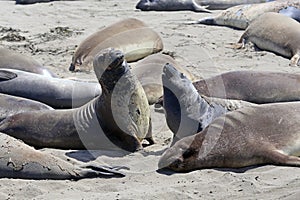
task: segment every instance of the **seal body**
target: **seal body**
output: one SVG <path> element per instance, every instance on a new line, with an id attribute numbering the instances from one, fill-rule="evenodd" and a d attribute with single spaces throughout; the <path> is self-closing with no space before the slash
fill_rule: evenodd
<path id="1" fill-rule="evenodd" d="M 165 64 L 169 63 L 181 72 L 185 74 L 190 80 L 194 81 L 195 79 L 194 75 L 187 70 L 178 63 L 170 56 L 158 53 L 159 54 L 154 54 L 150 55 L 139 61 L 134 65 L 132 67 L 132 73 L 136 75 L 139 81 L 142 85 L 145 92 L 146 93 L 149 104 L 153 104 L 157 102 L 159 98 L 163 95 L 163 91 L 162 82 L 160 78 L 158 80 L 158 77 L 162 77 L 161 76 L 163 72 L 163 68 Z"/>
<path id="2" fill-rule="evenodd" d="M 15 69 L 38 74 L 55 77 L 57 76 L 52 72 L 33 59 L 31 58 L 5 48 L 0 48 L 0 68 L 4 68 Z"/>
<path id="3" fill-rule="evenodd" d="M 177 11 L 188 10 L 198 12 L 211 12 L 196 2 L 198 1 L 190 0 L 141 0 L 137 3 L 136 8 L 137 9 L 139 9 L 143 11 Z"/>
<path id="4" fill-rule="evenodd" d="M 53 155 L 38 151 L 22 142 L 3 133 L 0 133 L 0 178 L 11 178 L 34 179 L 80 179 L 84 178 L 107 177 L 121 177 L 125 175 L 114 170 L 100 166 L 81 166 L 75 165 L 70 162 L 65 161 Z"/>
<path id="5" fill-rule="evenodd" d="M 300 23 L 295 20 L 283 15 L 276 13 L 269 12 L 271 13 L 266 13 L 260 16 L 251 23 L 241 37 L 238 43 L 242 46 L 249 41 L 255 44 L 259 49 L 270 51 L 280 55 L 291 59 L 290 65 L 295 66 L 300 65 L 299 58 L 300 60 Z"/>
<path id="6" fill-rule="evenodd" d="M 23 98 L 9 95 L 1 94 L 0 95 L 0 121 L 1 121 L 11 115 L 12 115 L 23 112 L 41 110 L 53 110 L 53 108 L 45 104 L 35 101 L 28 99 Z"/>
<path id="7" fill-rule="evenodd" d="M 6 94 L 22 97 L 38 101 L 46 104 L 54 108 L 66 108 L 79 107 L 90 101 L 92 99 L 101 94 L 101 88 L 99 84 L 95 83 L 79 81 L 68 80 L 59 78 L 47 77 L 42 75 L 26 72 L 20 70 L 6 69 L 0 69 L 0 92 Z"/>
<path id="8" fill-rule="evenodd" d="M 145 24 L 141 21 L 134 18 L 129 18 L 115 23 L 91 35 L 84 40 L 78 47 L 75 52 L 69 69 L 72 71 L 78 70 L 78 68 L 87 70 L 91 70 L 94 57 L 100 51 L 107 48 L 112 47 L 120 50 L 124 52 L 126 61 L 130 62 L 132 61 L 136 61 L 150 54 L 160 52 L 163 48 L 163 44 L 161 39 L 159 35 Z"/>
<path id="9" fill-rule="evenodd" d="M 272 1 L 274 2 L 269 2 L 257 4 L 240 5 L 229 8 L 223 11 L 215 16 L 203 18 L 195 22 L 196 23 L 210 25 L 215 25 L 226 26 L 234 28 L 241 29 L 245 30 L 249 25 L 252 21 L 261 15 L 268 12 L 273 12 L 280 13 L 287 16 L 292 18 L 300 22 L 300 1 Z"/>
<path id="10" fill-rule="evenodd" d="M 148 103 L 142 87 L 137 80 L 131 73 L 122 53 L 112 49 L 101 51 L 95 59 L 94 67 L 97 77 L 103 89 L 102 94 L 86 104 L 78 108 L 62 110 L 25 112 L 14 115 L 7 118 L 0 123 L 0 130 L 5 133 L 22 140 L 26 143 L 36 147 L 48 147 L 66 149 L 93 149 L 124 150 L 132 152 L 141 148 L 141 141 L 145 138 L 152 139 L 150 127 L 150 111 Z"/>
<path id="11" fill-rule="evenodd" d="M 195 2 L 196 2 L 202 6 L 206 6 L 208 10 L 221 10 L 229 8 L 235 6 L 243 4 L 255 4 L 269 2 L 274 0 L 195 0 Z"/>
<path id="12" fill-rule="evenodd" d="M 281 102 L 296 101 L 300 101 L 300 76 L 297 74 L 278 72 L 254 71 L 243 71 L 235 71 L 224 73 L 220 75 L 206 79 L 197 81 L 193 83 L 199 93 L 199 94 L 212 97 L 241 100 L 259 104 Z"/>
<path id="13" fill-rule="evenodd" d="M 162 76 L 164 94 L 163 99 L 163 104 L 165 112 L 166 117 L 166 121 L 170 130 L 174 133 L 173 144 L 180 139 L 190 135 L 196 134 L 197 132 L 201 131 L 206 127 L 216 118 L 230 111 L 235 110 L 247 106 L 252 106 L 253 104 L 246 102 L 241 101 L 229 100 L 222 99 L 218 100 L 200 96 L 190 80 L 183 74 L 178 71 L 171 65 L 167 64 L 164 68 Z"/>
<path id="14" fill-rule="evenodd" d="M 300 150 L 300 131 L 299 126 L 300 114 L 300 104 L 297 102 L 290 102 L 286 103 L 281 103 L 260 105 L 242 108 L 232 112 L 227 113 L 217 118 L 204 130 L 195 135 L 186 137 L 177 142 L 163 154 L 159 162 L 159 168 L 169 168 L 175 171 L 189 171 L 204 168 L 213 168 L 217 167 L 226 168 L 236 168 L 262 164 L 270 164 L 292 166 L 300 166 Z"/>

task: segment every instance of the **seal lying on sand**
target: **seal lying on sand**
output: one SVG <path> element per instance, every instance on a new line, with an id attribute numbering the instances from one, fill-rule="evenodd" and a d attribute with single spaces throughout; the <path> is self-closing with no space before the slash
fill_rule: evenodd
<path id="1" fill-rule="evenodd" d="M 74 109 L 62 110 L 25 112 L 17 114 L 7 118 L 0 123 L 0 131 L 22 140 L 26 143 L 36 147 L 49 147 L 67 149 L 123 149 L 132 152 L 141 149 L 141 142 L 145 137 L 150 143 L 154 143 L 151 135 L 150 116 L 150 111 L 147 99 L 142 87 L 135 76 L 130 72 L 129 67 L 124 58 L 124 54 L 117 50 L 111 49 L 106 49 L 101 52 L 95 57 L 94 64 L 94 70 L 102 87 L 102 94 L 98 97 L 81 107 Z"/>
<path id="2" fill-rule="evenodd" d="M 215 16 L 203 18 L 197 21 L 191 23 L 199 24 L 214 25 L 226 26 L 239 29 L 246 29 L 251 22 L 258 17 L 263 14 L 269 12 L 277 12 L 292 18 L 300 22 L 300 1 L 272 1 L 274 2 L 260 3 L 262 4 L 240 5 L 229 8 Z"/>
<path id="3" fill-rule="evenodd" d="M 16 69 L 28 72 L 55 77 L 57 76 L 55 74 L 44 67 L 39 63 L 33 59 L 16 52 L 9 50 L 5 48 L 0 48 L 0 68 L 3 68 Z"/>
<path id="4" fill-rule="evenodd" d="M 199 93 L 199 94 L 211 97 L 223 98 L 232 99 L 242 100 L 250 102 L 259 104 L 268 103 L 283 102 L 294 101 L 300 101 L 300 75 L 288 73 L 278 72 L 256 71 L 248 71 L 245 70 L 241 71 L 235 71 L 223 73 L 223 74 L 206 79 L 197 81 L 193 83 Z"/>
<path id="5" fill-rule="evenodd" d="M 213 168 L 217 167 L 226 168 L 238 168 L 252 165 L 267 164 L 294 166 L 300 167 L 300 151 L 300 128 L 299 124 L 300 118 L 300 102 L 289 102 L 287 103 L 280 103 L 260 105 L 242 108 L 232 112 L 227 113 L 217 118 L 207 127 L 201 132 L 195 135 L 186 137 L 177 142 L 170 148 L 166 150 L 160 159 L 159 164 L 159 168 L 169 168 L 175 171 L 189 171 L 204 168 Z"/>
<path id="6" fill-rule="evenodd" d="M 88 70 L 92 69 L 92 63 L 95 56 L 98 52 L 106 48 L 110 47 L 121 50 L 125 54 L 125 58 L 127 62 L 136 61 L 144 57 L 153 53 L 157 53 L 163 49 L 163 45 L 162 40 L 158 34 L 141 21 L 134 18 L 129 18 L 120 21 L 109 26 L 91 35 L 82 42 L 77 48 L 72 58 L 72 62 L 69 69 L 70 71 L 74 71 L 78 70 L 78 67 Z"/>
<path id="7" fill-rule="evenodd" d="M 164 65 L 168 63 L 172 64 L 175 68 L 186 75 L 190 80 L 194 81 L 195 79 L 194 75 L 191 73 L 186 69 L 182 67 L 170 56 L 158 53 L 159 54 L 154 54 L 150 55 L 139 61 L 132 67 L 132 72 L 135 74 L 142 85 L 147 96 L 147 97 L 149 104 L 153 104 L 157 102 L 159 98 L 163 95 L 163 91 L 161 79 L 157 77 L 161 77 L 163 70 Z"/>
<path id="8" fill-rule="evenodd" d="M 243 47 L 245 43 L 249 41 L 255 44 L 259 48 L 263 50 L 267 50 L 291 59 L 290 65 L 295 66 L 300 65 L 299 58 L 300 60 L 300 23 L 295 20 L 283 15 L 276 13 L 269 12 L 271 13 L 266 13 L 260 16 L 251 23 L 241 37 L 236 47 L 239 48 Z"/>
<path id="9" fill-rule="evenodd" d="M 192 0 L 141 0 L 137 3 L 136 8 L 137 9 L 139 9 L 143 11 L 177 11 L 188 10 L 198 12 L 211 12 L 204 7 L 197 3 L 196 1 Z"/>
<path id="10" fill-rule="evenodd" d="M 22 97 L 42 102 L 54 108 L 67 108 L 78 107 L 88 102 L 92 99 L 101 94 L 101 88 L 98 83 L 94 83 L 79 81 L 68 80 L 59 78 L 47 77 L 42 75 L 11 69 L 0 69 L 0 92 L 6 94 Z"/>
<path id="11" fill-rule="evenodd" d="M 88 165 L 84 166 L 76 166 L 69 162 L 63 160 L 50 154 L 36 150 L 20 141 L 5 134 L 0 133 L 0 178 L 12 178 L 35 179 L 76 179 L 101 177 L 105 178 L 114 177 L 121 177 L 125 176 L 124 174 L 115 170 L 114 168 L 99 166 Z"/>
<path id="12" fill-rule="evenodd" d="M 45 110 L 52 110 L 54 109 L 45 104 L 35 101 L 28 99 L 23 98 L 9 95 L 1 94 L 0 95 L 0 121 L 1 121 L 11 115 L 13 115 L 19 113 L 28 111 Z"/>
<path id="13" fill-rule="evenodd" d="M 171 65 L 167 63 L 163 70 L 162 78 L 164 95 L 163 98 L 164 103 L 163 104 L 165 112 L 167 124 L 171 131 L 174 133 L 173 144 L 180 139 L 187 136 L 195 134 L 200 131 L 201 131 L 206 127 L 216 118 L 226 113 L 226 112 L 235 110 L 243 107 L 255 105 L 250 103 L 241 101 L 234 100 L 216 99 L 210 99 L 206 97 L 201 97 L 192 83 L 186 76 L 178 71 Z"/>
<path id="14" fill-rule="evenodd" d="M 242 4 L 258 3 L 262 3 L 267 2 L 273 0 L 209 0 L 211 1 L 203 0 L 141 0 L 136 4 L 136 9 L 139 9 L 143 11 L 175 11 L 188 10 L 198 12 L 210 12 L 210 10 L 218 10 L 230 8 L 230 7 Z"/>

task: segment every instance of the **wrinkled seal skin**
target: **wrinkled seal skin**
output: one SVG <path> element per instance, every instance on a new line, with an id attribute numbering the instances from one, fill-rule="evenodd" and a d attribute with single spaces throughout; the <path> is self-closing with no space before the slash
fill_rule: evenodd
<path id="1" fill-rule="evenodd" d="M 5 48 L 0 48 L 0 69 L 3 68 L 15 69 L 38 74 L 55 77 L 57 76 L 55 74 L 44 67 L 39 63 L 33 59 L 31 58 Z"/>
<path id="2" fill-rule="evenodd" d="M 141 0 L 137 3 L 136 8 L 137 9 L 139 9 L 143 11 L 177 11 L 188 10 L 198 12 L 211 12 L 204 7 L 203 7 L 199 4 L 197 4 L 197 1 L 193 0 Z"/>
<path id="3" fill-rule="evenodd" d="M 260 16 L 251 23 L 245 31 L 238 42 L 237 46 L 243 47 L 245 43 L 250 42 L 254 43 L 259 49 L 270 51 L 280 55 L 291 59 L 290 66 L 300 66 L 300 23 L 293 19 L 283 15 L 276 13 L 269 12 L 271 13 L 266 13 Z"/>
<path id="4" fill-rule="evenodd" d="M 77 166 L 69 162 L 63 160 L 50 154 L 36 150 L 20 141 L 5 134 L 0 133 L 0 178 L 11 178 L 34 179 L 72 179 L 76 180 L 84 178 L 93 178 L 100 177 L 104 178 L 117 177 L 121 177 L 126 176 L 120 172 L 118 172 L 112 168 L 100 166 L 87 165 L 85 166 Z"/>
<path id="5" fill-rule="evenodd" d="M 76 81 L 58 78 L 48 77 L 42 75 L 26 72 L 20 70 L 8 69 L 0 69 L 0 92 L 6 94 L 17 96 L 34 100 L 44 103 L 54 108 L 72 108 L 79 107 L 90 101 L 92 99 L 101 94 L 101 86 L 97 83 L 86 82 L 80 81 Z"/>
<path id="6" fill-rule="evenodd" d="M 261 15 L 268 12 L 273 12 L 280 13 L 287 16 L 292 18 L 300 22 L 300 1 L 274 1 L 272 2 L 262 3 L 258 4 L 240 5 L 229 8 L 226 10 L 215 16 L 203 18 L 193 23 L 212 25 L 226 26 L 230 27 L 245 30 L 252 21 Z"/>
<path id="7" fill-rule="evenodd" d="M 66 149 L 96 149 L 119 150 L 123 149 L 132 152 L 141 149 L 141 140 L 145 138 L 151 141 L 152 139 L 150 127 L 150 111 L 146 96 L 140 84 L 134 75 L 132 75 L 122 53 L 113 49 L 106 49 L 97 55 L 94 62 L 94 67 L 98 80 L 104 90 L 101 95 L 81 107 L 74 109 L 47 111 L 37 111 L 20 113 L 7 118 L 0 123 L 0 131 L 19 139 L 30 145 L 37 147 L 48 147 Z"/>
<path id="8" fill-rule="evenodd" d="M 150 28 L 143 22 L 137 19 L 133 18 L 128 18 L 117 22 L 91 35 L 84 40 L 77 48 L 72 58 L 72 62 L 69 68 L 70 71 L 87 70 L 91 70 L 94 57 L 100 51 L 107 48 L 112 47 L 121 50 L 125 54 L 125 58 L 127 62 L 131 62 L 136 61 L 153 53 L 157 53 L 163 49 L 163 45 L 162 40 L 158 34 Z"/>
<path id="9" fill-rule="evenodd" d="M 194 82 L 193 84 L 197 90 L 199 94 L 211 97 L 224 98 L 248 101 L 249 102 L 260 104 L 269 103 L 281 102 L 296 101 L 300 101 L 300 75 L 288 73 L 278 72 L 256 71 L 248 71 L 235 71 L 224 73 L 220 75 L 206 79 Z"/>
<path id="10" fill-rule="evenodd" d="M 163 99 L 164 103 L 163 104 L 165 112 L 167 124 L 171 131 L 174 133 L 173 144 L 180 139 L 187 136 L 195 134 L 200 131 L 201 131 L 206 127 L 216 118 L 224 114 L 229 111 L 235 110 L 247 106 L 252 106 L 253 104 L 247 102 L 231 100 L 219 99 L 210 99 L 206 97 L 202 97 L 200 96 L 190 80 L 183 74 L 178 71 L 171 65 L 167 64 L 164 68 L 162 76 L 163 85 L 164 93 Z"/>
<path id="11" fill-rule="evenodd" d="M 195 79 L 194 75 L 191 73 L 186 69 L 180 66 L 180 64 L 178 63 L 170 56 L 158 53 L 159 54 L 154 54 L 150 55 L 139 61 L 132 67 L 132 73 L 136 75 L 139 81 L 142 85 L 145 92 L 147 96 L 148 102 L 150 105 L 156 103 L 158 100 L 163 94 L 163 90 L 162 83 L 161 79 L 158 79 L 158 77 L 161 77 L 163 70 L 164 65 L 168 63 L 172 64 L 175 68 L 186 75 L 190 80 L 194 81 Z"/>
<path id="12" fill-rule="evenodd" d="M 28 111 L 45 110 L 53 110 L 53 108 L 45 104 L 35 101 L 28 99 L 23 98 L 9 95 L 1 94 L 0 95 L 0 121 L 1 121 L 9 116 L 19 113 Z"/>
<path id="13" fill-rule="evenodd" d="M 239 168 L 253 165 L 268 164 L 292 166 L 300 167 L 300 151 L 300 128 L 299 124 L 300 118 L 300 102 L 289 102 L 287 103 L 281 103 L 260 105 L 242 108 L 232 112 L 227 113 L 216 119 L 205 129 L 201 132 L 195 135 L 183 138 L 170 148 L 165 151 L 159 162 L 159 168 L 168 168 L 179 172 L 188 171 L 205 168 Z"/>

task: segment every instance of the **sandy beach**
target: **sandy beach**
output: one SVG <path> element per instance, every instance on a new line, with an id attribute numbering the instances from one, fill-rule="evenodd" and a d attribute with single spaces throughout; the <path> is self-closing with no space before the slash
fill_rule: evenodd
<path id="1" fill-rule="evenodd" d="M 228 47 L 229 44 L 238 41 L 243 32 L 225 27 L 198 25 L 189 25 L 185 22 L 216 14 L 221 11 L 215 11 L 211 13 L 197 13 L 188 11 L 172 12 L 143 12 L 135 9 L 137 0 L 118 1 L 114 0 L 105 0 L 93 1 L 64 1 L 27 5 L 15 5 L 15 1 L 0 1 L 0 41 L 0 45 L 32 57 L 62 78 L 72 78 L 96 80 L 95 73 L 73 73 L 68 70 L 72 56 L 76 48 L 86 37 L 102 28 L 127 17 L 134 17 L 143 21 L 157 32 L 162 37 L 164 45 L 164 51 L 174 53 L 179 62 L 199 78 L 207 78 L 224 72 L 238 70 L 255 70 L 300 73 L 300 68 L 290 67 L 288 59 L 265 51 L 256 51 L 250 46 L 245 49 L 237 50 Z M 0 199 L 181 199 L 298 199 L 300 194 L 300 169 L 295 167 L 282 167 L 270 165 L 237 170 L 211 169 L 200 170 L 187 173 L 176 173 L 168 175 L 156 172 L 158 159 L 168 145 L 172 134 L 168 129 L 162 112 L 155 112 L 152 107 L 153 133 L 156 144 L 148 147 L 142 151 L 126 155 L 119 154 L 115 152 L 41 149 L 67 160 L 108 165 L 118 165 L 127 166 L 131 170 L 122 170 L 127 176 L 123 178 L 114 178 L 108 179 L 98 178 L 75 181 L 65 180 L 61 181 L 45 180 L 0 179 Z"/>

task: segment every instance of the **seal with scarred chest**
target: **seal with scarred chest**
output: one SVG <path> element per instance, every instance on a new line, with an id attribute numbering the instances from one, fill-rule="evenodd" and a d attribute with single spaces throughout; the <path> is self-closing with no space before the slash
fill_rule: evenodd
<path id="1" fill-rule="evenodd" d="M 25 112 L 8 117 L 0 123 L 0 130 L 5 133 L 20 139 L 33 146 L 40 147 L 49 147 L 67 149 L 123 149 L 131 152 L 142 148 L 141 141 L 146 138 L 151 143 L 153 143 L 151 134 L 150 117 L 150 111 L 147 99 L 142 87 L 135 76 L 131 72 L 122 52 L 112 49 L 105 49 L 97 55 L 94 61 L 94 69 L 97 76 L 98 80 L 102 87 L 102 94 L 98 97 L 81 107 L 74 109 L 47 111 Z"/>

